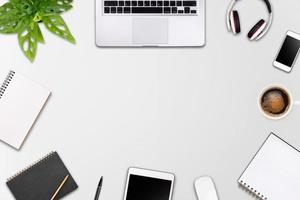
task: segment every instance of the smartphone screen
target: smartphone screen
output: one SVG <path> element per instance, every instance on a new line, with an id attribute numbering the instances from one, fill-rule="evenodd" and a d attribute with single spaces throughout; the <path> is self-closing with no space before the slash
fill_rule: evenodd
<path id="1" fill-rule="evenodd" d="M 297 55 L 300 47 L 300 41 L 288 35 L 287 35 L 282 46 L 278 55 L 276 59 L 277 62 L 282 63 L 282 64 L 287 66 L 292 67 L 292 66 Z"/>

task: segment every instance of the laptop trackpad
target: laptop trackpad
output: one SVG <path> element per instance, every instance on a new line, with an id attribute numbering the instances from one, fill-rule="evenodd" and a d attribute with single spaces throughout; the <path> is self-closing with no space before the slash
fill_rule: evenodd
<path id="1" fill-rule="evenodd" d="M 157 19 L 155 18 L 137 18 L 133 19 L 133 44 L 144 45 L 168 44 L 168 19 L 166 18 Z"/>

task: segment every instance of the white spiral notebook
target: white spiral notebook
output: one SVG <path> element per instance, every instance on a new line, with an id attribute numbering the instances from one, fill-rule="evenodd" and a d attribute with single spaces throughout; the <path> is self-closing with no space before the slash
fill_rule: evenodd
<path id="1" fill-rule="evenodd" d="M 0 120 L 1 124 L 0 139 L 4 142 L 8 144 L 17 149 L 20 149 L 21 146 L 31 128 L 47 100 L 50 94 L 49 90 L 31 80 L 19 73 L 13 72 L 15 71 L 10 71 L 3 80 L 3 84 L 0 88 Z"/>
<path id="2" fill-rule="evenodd" d="M 272 132 L 257 153 L 241 176 L 238 181 L 240 185 L 252 193 L 257 197 L 264 200 L 300 200 L 300 152 L 296 149 L 283 140 L 274 134 Z"/>

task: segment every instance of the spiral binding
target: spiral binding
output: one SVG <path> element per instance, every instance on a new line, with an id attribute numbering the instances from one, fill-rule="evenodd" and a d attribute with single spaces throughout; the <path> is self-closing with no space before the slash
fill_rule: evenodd
<path id="1" fill-rule="evenodd" d="M 7 88 L 15 74 L 15 73 L 14 71 L 10 71 L 4 81 L 0 89 L 0 99 L 1 99 L 5 92 Z"/>
<path id="2" fill-rule="evenodd" d="M 38 165 L 44 162 L 53 156 L 56 152 L 52 152 L 48 154 L 37 161 L 26 168 L 18 172 L 18 173 L 7 179 L 7 182 L 9 182 L 21 175 L 22 175 Z"/>
<path id="3" fill-rule="evenodd" d="M 241 186 L 249 192 L 257 197 L 262 200 L 267 200 L 268 198 L 260 192 L 255 189 L 243 181 L 241 180 L 240 179 L 239 183 Z"/>

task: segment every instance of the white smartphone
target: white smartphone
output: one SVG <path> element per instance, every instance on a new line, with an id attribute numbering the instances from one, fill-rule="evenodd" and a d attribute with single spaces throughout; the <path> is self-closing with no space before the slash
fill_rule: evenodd
<path id="1" fill-rule="evenodd" d="M 299 52 L 300 46 L 300 35 L 294 32 L 290 31 L 288 31 L 282 44 L 280 50 L 279 50 L 275 59 L 273 63 L 274 66 L 286 72 L 290 72 L 291 71 L 296 60 L 297 56 Z"/>

